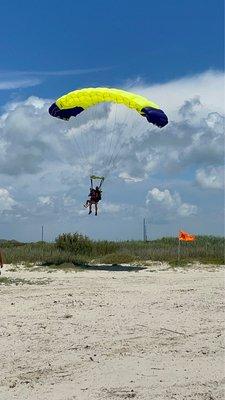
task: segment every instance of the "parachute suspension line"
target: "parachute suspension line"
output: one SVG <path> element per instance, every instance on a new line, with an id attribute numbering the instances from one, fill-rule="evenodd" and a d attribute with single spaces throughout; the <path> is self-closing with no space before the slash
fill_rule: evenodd
<path id="1" fill-rule="evenodd" d="M 89 173 L 89 174 L 94 172 L 91 167 L 91 171 L 89 166 L 93 164 L 91 162 L 91 158 L 93 153 L 93 144 L 92 146 L 93 136 L 91 130 L 91 125 L 90 127 L 90 131 L 88 128 L 87 132 L 81 133 L 79 137 L 80 147 L 82 149 L 84 156 L 84 171 Z M 90 122 L 94 119 L 92 118 L 93 112 L 94 107 L 87 110 L 87 115 L 89 118 L 83 123 L 84 127 L 88 124 L 92 125 L 92 122 Z M 83 114 L 80 118 L 84 118 Z M 82 130 L 82 126 L 80 129 Z M 88 172 L 87 170 L 88 167 Z"/>
<path id="2" fill-rule="evenodd" d="M 99 133 L 97 128 L 96 132 L 92 133 L 93 142 L 93 146 L 92 151 L 93 153 L 98 151 L 98 146 L 97 148 L 98 142 L 97 134 L 98 135 Z M 97 159 L 97 153 L 94 158 L 93 156 L 93 163 L 92 172 L 95 173 L 96 173 Z M 97 110 L 99 106 L 98 105 L 93 107 L 94 117 L 94 121 L 97 121 Z"/>
<path id="3" fill-rule="evenodd" d="M 117 139 L 108 163 L 108 171 L 106 175 L 106 178 L 109 174 L 111 169 L 113 169 L 115 165 L 115 161 L 118 157 L 118 153 L 122 152 L 121 151 L 121 148 L 124 148 L 125 142 L 121 147 L 121 144 L 123 140 L 123 137 L 124 127 L 121 134 L 117 136 Z M 120 125 L 123 126 L 127 124 L 129 116 L 129 114 L 127 111 L 125 114 L 125 117 Z"/>
<path id="4" fill-rule="evenodd" d="M 85 144 L 88 154 L 88 160 L 90 168 L 88 172 L 92 175 L 94 174 L 94 162 L 92 158 L 92 153 L 93 154 L 95 150 L 94 143 L 94 137 L 95 135 L 93 133 L 93 122 L 91 121 L 95 121 L 96 108 L 95 107 L 91 107 L 86 111 L 90 114 L 90 118 L 88 118 L 88 124 L 90 121 L 90 131 L 89 129 L 87 135 L 82 135 L 85 136 L 84 140 Z"/>
<path id="5" fill-rule="evenodd" d="M 106 166 L 108 165 L 111 157 L 111 152 L 112 144 L 114 140 L 115 135 L 114 134 L 115 129 L 117 120 L 117 116 L 118 104 L 113 104 L 114 112 L 112 125 L 110 130 L 111 134 L 112 135 L 109 135 L 110 144 L 108 150 L 108 156 L 106 160 Z"/>
<path id="6" fill-rule="evenodd" d="M 82 160 L 83 160 L 84 163 L 86 163 L 86 160 L 85 155 L 82 148 L 79 143 L 77 139 L 73 136 L 72 135 L 72 140 L 73 140 L 76 146 L 78 151 L 78 155 L 80 155 Z"/>
<path id="7" fill-rule="evenodd" d="M 84 172 L 89 163 L 89 149 L 88 151 L 89 141 L 88 143 L 86 132 L 82 133 L 82 131 L 79 137 L 80 139 L 80 145 L 83 150 L 83 152 L 85 156 L 85 159 Z M 84 130 L 85 128 L 85 121 L 84 123 Z M 83 114 L 81 117 L 82 118 L 84 118 Z M 81 128 L 82 130 L 82 125 Z M 79 116 L 78 117 L 79 119 Z"/>
<path id="8" fill-rule="evenodd" d="M 90 169 L 92 175 L 96 174 L 96 167 L 97 159 L 96 161 L 97 141 L 97 137 L 98 129 L 93 125 L 98 121 L 97 114 L 97 107 L 99 106 L 94 106 L 90 108 L 90 122 L 91 124 L 89 132 L 88 145 L 89 150 L 90 166 L 91 166 Z M 95 128 L 95 133 L 94 131 Z"/>
<path id="9" fill-rule="evenodd" d="M 111 162 L 116 148 L 121 139 L 121 135 L 116 135 L 115 129 L 117 125 L 117 113 L 118 107 L 121 105 L 116 104 L 115 107 L 116 110 L 114 122 L 112 131 L 112 135 L 111 146 L 110 151 L 108 151 L 109 157 L 108 155 L 107 164 L 106 162 L 107 169 L 106 176 L 108 176 L 111 170 Z"/>
<path id="10" fill-rule="evenodd" d="M 117 148 L 111 161 L 112 170 L 115 166 L 116 168 L 116 163 L 117 163 L 121 154 L 123 150 L 127 144 L 125 140 L 123 143 L 120 141 L 119 142 L 120 145 L 118 149 L 118 145 Z M 135 122 L 137 125 L 137 121 L 133 121 L 131 126 L 129 127 L 130 131 L 132 131 L 135 125 Z M 126 117 L 123 122 L 123 125 L 126 125 L 128 118 Z"/>
<path id="11" fill-rule="evenodd" d="M 125 142 L 120 146 L 119 150 L 112 161 L 112 167 L 113 169 L 115 165 L 118 160 L 120 155 L 122 151 L 126 145 L 126 142 Z M 134 120 L 131 126 L 130 130 L 134 130 L 133 129 L 135 125 L 135 121 Z"/>
<path id="12" fill-rule="evenodd" d="M 74 141 L 79 152 L 81 157 L 82 162 L 84 163 L 83 168 L 84 171 L 87 171 L 87 168 L 90 164 L 91 146 L 90 141 L 89 132 L 84 132 L 82 135 L 82 124 L 85 128 L 86 122 L 81 120 L 81 126 L 76 128 L 77 130 L 81 130 L 78 137 L 73 136 Z M 78 122 L 80 118 L 84 118 L 84 116 L 83 115 L 79 116 L 78 114 L 77 119 Z M 86 121 L 88 122 L 92 121 L 92 119 L 91 118 Z M 92 111 L 93 110 L 88 110 L 90 115 L 90 111 Z M 91 173 L 90 169 L 88 172 Z"/>
<path id="13" fill-rule="evenodd" d="M 91 172 L 92 176 L 94 175 L 95 171 L 96 163 L 94 158 L 93 160 L 93 153 L 94 153 L 96 149 L 95 144 L 95 138 L 96 134 L 91 131 L 89 135 L 88 141 L 90 145 L 90 151 L 89 149 L 90 159 L 92 156 L 91 168 Z M 96 119 L 96 106 L 94 106 L 89 110 L 91 111 L 90 115 L 91 119 L 91 121 L 95 121 Z"/>
<path id="14" fill-rule="evenodd" d="M 95 168 L 96 170 L 96 159 L 97 143 L 96 138 L 98 130 L 96 127 L 96 121 L 98 121 L 97 114 L 98 106 L 94 106 L 89 109 L 90 111 L 90 118 L 89 120 L 90 124 L 90 128 L 88 131 L 88 135 L 86 135 L 88 153 L 89 157 L 89 162 L 92 173 L 92 175 L 96 173 Z"/>
<path id="15" fill-rule="evenodd" d="M 112 169 L 114 169 L 116 166 L 116 162 L 117 164 L 120 154 L 121 156 L 122 151 L 126 145 L 126 141 L 125 143 L 123 143 L 120 147 L 118 151 L 115 155 L 111 162 Z"/>
<path id="16" fill-rule="evenodd" d="M 97 163 L 97 157 L 96 155 L 98 150 L 97 146 L 98 142 L 97 137 L 99 133 L 98 125 L 96 129 L 95 124 L 98 120 L 97 116 L 98 106 L 94 106 L 89 109 L 89 110 L 88 109 L 90 118 L 88 120 L 90 124 L 90 129 L 89 129 L 85 139 L 86 139 L 86 144 L 89 158 L 90 172 L 93 175 L 97 173 L 96 169 Z"/>
<path id="17" fill-rule="evenodd" d="M 78 125 L 71 137 L 74 141 L 79 152 L 79 156 L 84 160 L 85 166 L 84 171 L 87 172 L 87 167 L 90 171 L 90 166 L 93 165 L 92 172 L 101 174 L 103 171 L 94 171 L 95 164 L 101 169 L 103 169 L 103 154 L 106 154 L 107 161 L 104 165 L 108 170 L 107 176 L 109 174 L 111 165 L 115 165 L 121 152 L 125 146 L 129 142 L 126 138 L 124 145 L 121 147 L 121 143 L 124 138 L 124 132 L 127 125 L 128 127 L 128 136 L 131 128 L 133 119 L 128 124 L 124 122 L 117 124 L 117 108 L 120 104 L 134 110 L 138 113 L 146 117 L 147 121 L 161 128 L 168 124 L 168 117 L 160 108 L 157 104 L 138 94 L 114 88 L 99 88 L 84 88 L 67 93 L 59 98 L 50 106 L 49 111 L 50 115 L 67 121 L 72 117 L 78 117 Z M 104 107 L 103 112 L 88 121 L 86 114 L 86 110 L 92 107 L 91 113 L 96 114 L 96 108 L 92 109 L 100 103 L 107 103 L 117 103 L 113 107 L 115 112 L 111 114 L 111 108 L 105 108 L 110 111 L 105 118 Z M 104 134 L 103 126 L 104 122 L 109 124 L 108 136 Z M 129 113 L 120 112 L 120 115 L 129 117 Z M 98 145 L 100 157 L 96 157 L 96 150 Z M 109 149 L 102 153 L 107 144 Z M 82 117 L 80 118 L 80 113 L 82 113 Z"/>
<path id="18" fill-rule="evenodd" d="M 110 131 L 109 140 L 105 142 L 106 147 L 105 153 L 108 154 L 105 164 L 105 177 L 108 177 L 112 169 L 112 161 L 114 157 L 115 153 L 115 151 L 123 139 L 123 135 L 119 135 L 117 131 L 118 128 L 123 124 L 126 119 L 126 122 L 129 116 L 128 112 L 122 113 L 123 112 L 119 113 L 119 111 L 123 111 L 122 110 L 123 105 L 115 103 L 113 104 L 114 108 L 114 113 L 112 116 L 112 122 L 110 123 L 110 127 L 106 131 Z M 118 119 L 121 114 L 126 116 L 123 119 L 122 124 L 120 123 L 118 127 Z M 125 106 L 124 109 L 126 110 Z"/>

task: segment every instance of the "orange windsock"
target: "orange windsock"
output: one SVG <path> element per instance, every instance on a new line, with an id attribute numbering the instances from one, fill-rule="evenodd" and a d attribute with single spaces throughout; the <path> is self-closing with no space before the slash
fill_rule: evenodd
<path id="1" fill-rule="evenodd" d="M 192 235 L 184 231 L 180 231 L 179 234 L 179 240 L 182 241 L 194 241 L 196 239 L 195 235 Z"/>

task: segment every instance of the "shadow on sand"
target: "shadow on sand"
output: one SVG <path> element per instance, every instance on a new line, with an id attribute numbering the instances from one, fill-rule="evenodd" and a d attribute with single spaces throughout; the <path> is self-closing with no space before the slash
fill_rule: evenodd
<path id="1" fill-rule="evenodd" d="M 85 264 L 81 264 L 77 266 L 80 268 L 78 269 L 89 270 L 103 271 L 120 272 L 124 271 L 127 272 L 137 272 L 141 270 L 145 270 L 147 268 L 143 266 L 138 266 L 115 264 L 107 264 L 99 265 Z"/>

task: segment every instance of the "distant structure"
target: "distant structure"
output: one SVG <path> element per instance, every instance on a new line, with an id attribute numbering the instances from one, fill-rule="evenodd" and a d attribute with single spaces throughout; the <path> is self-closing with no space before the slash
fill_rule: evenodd
<path id="1" fill-rule="evenodd" d="M 4 264 L 3 266 L 3 254 L 1 248 L 0 251 L 0 268 L 3 268 Z M 0 274 L 1 276 L 1 272 L 0 270 Z"/>
<path id="2" fill-rule="evenodd" d="M 147 242 L 147 231 L 146 224 L 146 220 L 147 219 L 143 218 L 143 241 L 146 242 Z"/>

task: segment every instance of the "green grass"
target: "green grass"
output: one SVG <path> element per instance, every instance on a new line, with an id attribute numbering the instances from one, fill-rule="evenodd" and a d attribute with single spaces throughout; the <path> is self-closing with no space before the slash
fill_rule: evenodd
<path id="1" fill-rule="evenodd" d="M 95 261 L 99 263 L 108 264 L 114 264 L 133 263 L 139 261 L 139 256 L 137 256 L 127 253 L 118 253 L 114 252 L 116 253 L 110 253 L 99 257 L 94 260 Z"/>
<path id="2" fill-rule="evenodd" d="M 27 284 L 30 285 L 45 285 L 49 283 L 51 281 L 47 280 L 42 280 L 44 279 L 36 280 L 30 280 L 18 278 L 12 278 L 8 277 L 0 276 L 0 285 L 17 285 L 15 286 Z"/>
<path id="3" fill-rule="evenodd" d="M 50 266 L 56 268 L 60 266 L 65 270 L 87 264 L 94 263 L 112 264 L 131 263 L 137 262 L 139 264 L 143 261 L 156 261 L 167 262 L 173 265 L 177 265 L 178 238 L 168 237 L 147 242 L 137 241 L 123 241 L 119 242 L 105 241 L 93 241 L 88 238 L 77 233 L 73 234 L 64 234 L 59 236 L 54 243 L 39 242 L 33 243 L 21 243 L 14 241 L 0 241 L 4 256 L 4 262 L 16 265 L 22 263 L 30 269 L 33 265 Z M 224 238 L 212 236 L 197 236 L 197 240 L 193 242 L 182 242 L 181 247 L 180 264 L 185 265 L 188 263 L 199 262 L 206 264 L 224 264 Z"/>

